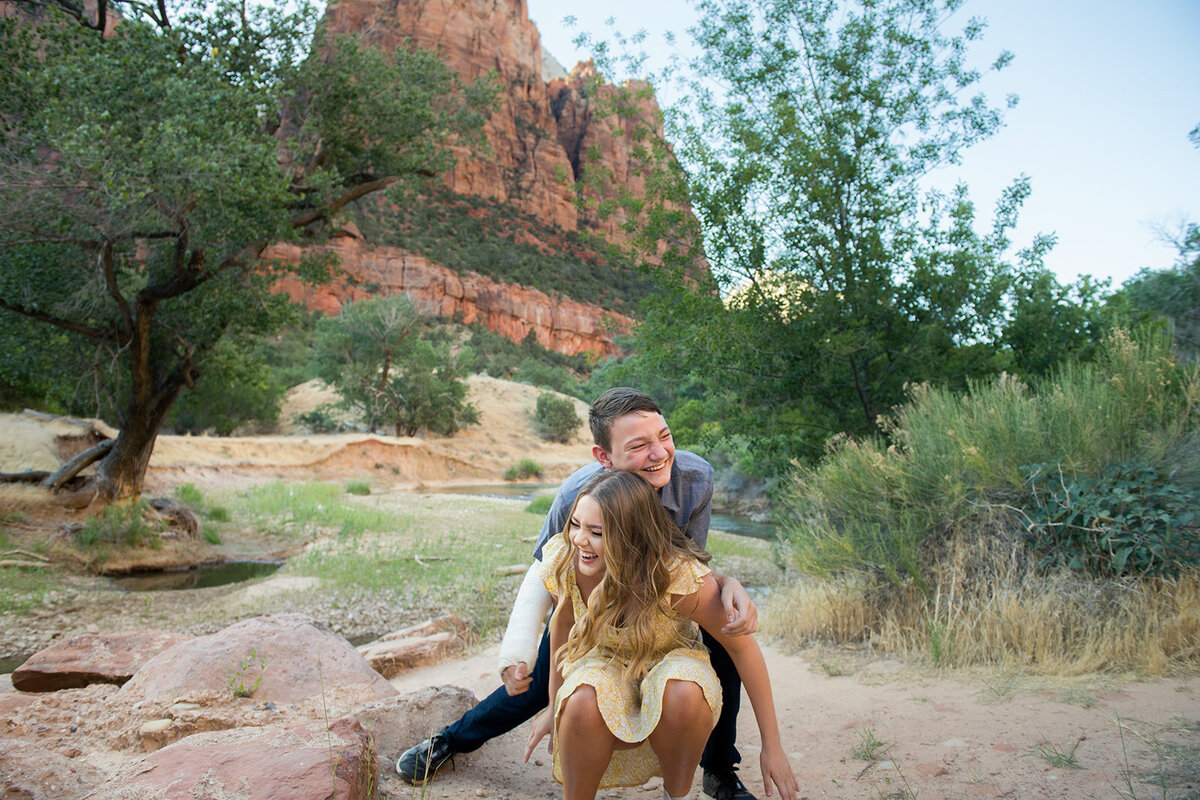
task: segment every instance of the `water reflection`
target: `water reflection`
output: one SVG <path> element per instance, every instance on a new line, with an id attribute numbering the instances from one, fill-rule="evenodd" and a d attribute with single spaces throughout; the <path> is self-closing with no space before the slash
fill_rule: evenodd
<path id="1" fill-rule="evenodd" d="M 281 567 L 282 561 L 228 561 L 214 564 L 204 565 L 192 569 L 160 572 L 138 573 L 112 578 L 112 584 L 125 591 L 156 591 L 206 588 L 240 582 L 272 574 Z"/>

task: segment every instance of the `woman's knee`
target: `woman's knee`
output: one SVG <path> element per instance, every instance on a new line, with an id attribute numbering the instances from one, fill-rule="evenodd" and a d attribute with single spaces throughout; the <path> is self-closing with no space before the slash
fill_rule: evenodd
<path id="1" fill-rule="evenodd" d="M 704 692 L 700 685 L 694 681 L 671 679 L 665 684 L 663 699 L 663 712 L 665 716 L 688 719 L 711 727 L 713 723 L 712 712 L 705 698 Z"/>
<path id="2" fill-rule="evenodd" d="M 594 687 L 583 683 L 575 689 L 561 704 L 559 713 L 562 724 L 592 727 L 605 725 L 598 706 L 598 700 Z"/>

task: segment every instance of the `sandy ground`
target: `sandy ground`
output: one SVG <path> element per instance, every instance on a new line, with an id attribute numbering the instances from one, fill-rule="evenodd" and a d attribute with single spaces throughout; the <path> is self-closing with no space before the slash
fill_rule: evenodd
<path id="1" fill-rule="evenodd" d="M 806 798 L 918 798 L 925 800 L 968 798 L 1200 798 L 1200 677 L 1139 680 L 1135 677 L 1096 676 L 1059 680 L 1011 674 L 932 672 L 851 650 L 788 652 L 780 643 L 763 642 L 786 747 Z M 401 438 L 371 434 L 291 435 L 221 438 L 162 436 L 158 441 L 147 480 L 147 493 L 167 494 L 185 480 L 208 490 L 276 479 L 337 480 L 367 476 L 375 483 L 398 489 L 448 483 L 496 483 L 506 469 L 527 456 L 546 467 L 546 482 L 557 481 L 591 458 L 584 427 L 568 445 L 546 444 L 532 432 L 530 419 L 539 389 L 478 376 L 471 379 L 471 398 L 482 411 L 483 424 L 450 438 Z M 517 798 L 558 796 L 544 750 L 534 756 L 541 764 L 520 763 L 528 726 L 524 726 L 457 761 L 424 790 L 406 786 L 393 776 L 383 776 L 381 795 L 388 798 Z M 19 415 L 0 415 L 0 471 L 54 468 L 78 426 Z M 459 660 L 413 671 L 393 680 L 400 689 L 449 684 L 464 686 L 482 697 L 498 686 L 494 647 Z M 758 737 L 749 703 L 743 702 L 740 724 L 744 780 L 764 798 L 757 765 Z M 316 386 L 294 393 L 284 419 L 329 400 Z M 29 614 L 21 625 L 32 629 L 64 625 L 60 609 Z M 601 792 L 607 798 L 658 798 L 654 785 Z M 1170 773 L 1167 790 L 1141 779 L 1156 776 L 1164 763 Z M 103 630 L 120 630 L 120 618 L 88 620 Z M 1049 764 L 1054 755 L 1070 754 L 1076 767 Z M 870 759 L 861 758 L 867 737 L 879 743 Z"/>
<path id="2" fill-rule="evenodd" d="M 1161 788 L 1138 779 L 1158 774 L 1159 762 L 1150 740 L 1169 745 L 1200 745 L 1200 678 L 1138 681 L 1096 677 L 1066 682 L 993 675 L 934 674 L 910 669 L 896 662 L 845 652 L 835 659 L 848 674 L 828 675 L 829 653 L 792 654 L 768 641 L 764 646 L 784 742 L 805 798 L 919 798 L 923 800 L 956 800 L 960 798 L 1129 798 L 1124 772 L 1128 769 L 1136 798 L 1196 797 L 1197 786 L 1176 785 L 1164 796 Z M 545 750 L 540 746 L 531 764 L 520 762 L 530 726 L 524 725 L 443 770 L 424 792 L 386 775 L 382 787 L 389 798 L 513 798 L 558 796 Z M 392 680 L 400 690 L 446 684 L 465 686 L 481 697 L 497 687 L 494 647 L 469 658 L 416 670 Z M 764 798 L 758 764 L 759 738 L 751 709 L 744 696 L 739 726 L 743 781 Z M 600 797 L 631 800 L 660 797 L 654 781 L 646 787 L 602 791 Z M 1052 767 L 1037 751 L 1073 752 L 1078 768 Z M 867 732 L 883 745 L 873 762 L 855 756 Z"/>

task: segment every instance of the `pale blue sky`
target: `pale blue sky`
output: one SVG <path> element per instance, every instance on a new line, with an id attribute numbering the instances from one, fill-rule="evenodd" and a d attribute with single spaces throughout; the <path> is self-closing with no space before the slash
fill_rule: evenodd
<path id="1" fill-rule="evenodd" d="M 989 29 L 971 51 L 990 58 L 1004 48 L 1016 54 L 1012 66 L 989 79 L 984 86 L 995 102 L 1010 92 L 1020 95 L 1020 105 L 1008 112 L 1006 127 L 992 139 L 966 152 L 961 167 L 944 170 L 945 187 L 964 180 L 981 212 L 988 212 L 1004 186 L 1021 173 L 1031 176 L 1033 193 L 1025 205 L 1013 243 L 1023 247 L 1037 232 L 1058 233 L 1058 243 L 1046 262 L 1065 282 L 1085 273 L 1112 280 L 1114 289 L 1143 267 L 1160 268 L 1174 264 L 1176 250 L 1160 241 L 1156 227 L 1176 231 L 1183 222 L 1200 222 L 1200 151 L 1191 145 L 1186 134 L 1200 122 L 1200 0 L 969 0 L 957 16 L 987 18 Z M 568 68 L 586 55 L 570 42 L 580 30 L 604 35 L 606 18 L 615 17 L 617 29 L 629 35 L 642 27 L 649 35 L 644 46 L 649 53 L 667 50 L 661 34 L 671 29 L 683 36 L 695 13 L 688 0 L 609 0 L 602 4 L 572 0 L 528 0 L 531 18 L 537 23 L 544 47 Z M 579 19 L 573 31 L 561 22 L 567 14 Z"/>

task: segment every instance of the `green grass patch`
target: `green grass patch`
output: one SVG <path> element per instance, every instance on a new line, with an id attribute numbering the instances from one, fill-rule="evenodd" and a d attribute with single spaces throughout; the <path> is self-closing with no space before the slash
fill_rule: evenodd
<path id="1" fill-rule="evenodd" d="M 77 543 L 86 548 L 101 546 L 110 544 L 127 547 L 161 547 L 160 528 L 146 519 L 147 503 L 144 499 L 128 503 L 114 503 L 107 506 L 98 514 L 88 517 L 82 528 L 75 536 Z"/>
<path id="2" fill-rule="evenodd" d="M 61 579 L 50 569 L 15 567 L 0 567 L 0 583 L 4 588 L 0 593 L 0 613 L 20 612 L 42 607 L 48 594 L 61 586 Z"/>
<path id="3" fill-rule="evenodd" d="M 532 498 L 524 510 L 529 513 L 544 517 L 550 510 L 553 504 L 554 496 L 546 495 L 539 495 Z"/>
<path id="4" fill-rule="evenodd" d="M 222 542 L 218 526 L 208 521 L 203 521 L 200 529 L 202 538 L 211 545 L 220 545 Z"/>
<path id="5" fill-rule="evenodd" d="M 202 492 L 193 484 L 189 482 L 175 488 L 174 495 L 177 500 L 198 510 L 202 508 L 204 504 L 204 497 Z"/>
<path id="6" fill-rule="evenodd" d="M 510 505 L 475 499 L 454 502 L 449 509 L 444 498 L 438 503 L 406 504 L 405 509 L 386 512 L 392 523 L 380 529 L 324 539 L 288 563 L 286 570 L 299 575 L 318 577 L 340 592 L 366 593 L 374 596 L 403 598 L 405 603 L 460 615 L 477 635 L 488 637 L 503 629 L 521 576 L 499 575 L 496 568 L 530 561 L 532 554 L 527 538 L 537 533 L 539 521 Z"/>
<path id="7" fill-rule="evenodd" d="M 363 496 L 370 495 L 371 491 L 369 480 L 363 479 L 355 479 L 346 482 L 344 486 L 344 490 L 347 494 Z"/>
<path id="8" fill-rule="evenodd" d="M 228 496 L 226 504 L 235 515 L 247 517 L 266 533 L 303 535 L 312 533 L 314 528 L 332 528 L 344 535 L 364 532 L 390 530 L 395 524 L 394 515 L 349 499 L 341 487 L 325 483 L 313 483 L 299 484 L 277 481 L 272 483 L 240 491 Z"/>

